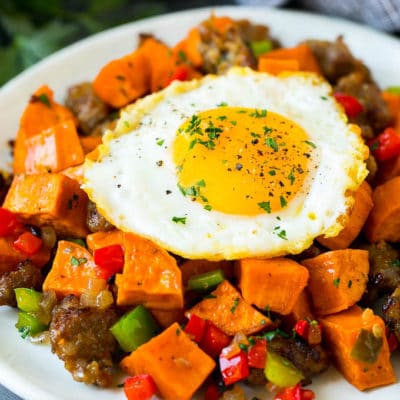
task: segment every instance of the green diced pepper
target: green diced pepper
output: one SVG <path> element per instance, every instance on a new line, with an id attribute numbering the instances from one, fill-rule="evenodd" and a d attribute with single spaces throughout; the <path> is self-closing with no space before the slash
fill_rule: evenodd
<path id="1" fill-rule="evenodd" d="M 202 292 L 207 291 L 213 289 L 217 286 L 223 281 L 225 280 L 224 274 L 222 270 L 218 269 L 213 271 L 208 272 L 194 276 L 188 280 L 188 289 Z"/>
<path id="2" fill-rule="evenodd" d="M 376 337 L 370 330 L 361 329 L 357 338 L 356 342 L 353 347 L 350 354 L 352 358 L 362 362 L 368 363 L 372 364 L 375 363 L 381 350 L 383 343 L 383 337 Z"/>
<path id="3" fill-rule="evenodd" d="M 43 324 L 38 318 L 33 315 L 29 313 L 21 310 L 18 314 L 18 320 L 15 326 L 21 334 L 22 337 L 25 338 L 29 335 L 32 336 L 37 334 L 47 329 L 47 325 Z"/>
<path id="4" fill-rule="evenodd" d="M 112 333 L 120 345 L 121 348 L 126 352 L 130 352 L 148 341 L 159 332 L 159 327 L 151 314 L 143 305 L 139 305 L 129 312 L 123 315 L 110 329 Z"/>
<path id="5" fill-rule="evenodd" d="M 27 288 L 14 288 L 18 308 L 23 311 L 28 312 L 40 312 L 40 302 L 42 298 L 42 293 L 39 292 L 33 289 Z"/>
<path id="6" fill-rule="evenodd" d="M 400 86 L 392 86 L 387 88 L 386 87 L 385 91 L 391 93 L 395 94 L 400 95 Z"/>
<path id="7" fill-rule="evenodd" d="M 267 359 L 266 366 L 264 370 L 265 375 L 268 381 L 277 386 L 282 387 L 292 387 L 296 385 L 304 378 L 303 374 L 288 360 L 273 352 L 267 351 Z"/>
<path id="8" fill-rule="evenodd" d="M 259 41 L 254 41 L 250 42 L 250 47 L 255 57 L 257 58 L 261 55 L 266 53 L 272 50 L 273 46 L 272 42 L 269 40 L 263 40 Z"/>

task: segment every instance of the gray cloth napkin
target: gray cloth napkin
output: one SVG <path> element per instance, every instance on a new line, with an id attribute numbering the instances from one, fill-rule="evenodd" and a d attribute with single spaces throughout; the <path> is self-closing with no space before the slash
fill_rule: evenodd
<path id="1" fill-rule="evenodd" d="M 400 32 L 400 0 L 297 0 L 295 4 L 297 8 L 302 8 L 317 11 L 324 14 L 339 16 L 362 22 L 379 29 L 390 32 Z M 282 6 L 292 2 L 289 0 L 236 0 L 238 4 L 251 5 Z"/>

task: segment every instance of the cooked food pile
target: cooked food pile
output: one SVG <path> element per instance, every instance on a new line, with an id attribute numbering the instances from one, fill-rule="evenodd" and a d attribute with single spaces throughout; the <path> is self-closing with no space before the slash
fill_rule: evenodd
<path id="1" fill-rule="evenodd" d="M 91 81 L 70 86 L 64 105 L 55 101 L 50 87 L 41 85 L 28 100 L 13 147 L 13 174 L 2 173 L 0 181 L 0 304 L 18 308 L 16 327 L 22 338 L 48 343 L 75 380 L 105 388 L 115 386 L 118 368 L 128 374 L 122 386 L 128 400 L 150 400 L 154 394 L 165 400 L 190 400 L 199 389 L 206 400 L 231 399 L 245 400 L 244 387 L 265 387 L 265 395 L 278 400 L 310 400 L 319 397 L 312 389 L 312 379 L 333 364 L 356 389 L 365 390 L 396 382 L 390 358 L 400 339 L 400 199 L 400 88 L 380 90 L 367 66 L 353 56 L 341 36 L 335 42 L 309 40 L 291 48 L 282 47 L 267 27 L 212 14 L 172 48 L 150 34 L 141 35 L 137 50 L 105 65 Z"/>

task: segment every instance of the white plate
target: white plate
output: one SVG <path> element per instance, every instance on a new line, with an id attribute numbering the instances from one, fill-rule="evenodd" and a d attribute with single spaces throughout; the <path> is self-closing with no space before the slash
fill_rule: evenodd
<path id="1" fill-rule="evenodd" d="M 138 32 L 150 32 L 172 45 L 183 37 L 190 28 L 209 15 L 211 9 L 200 9 L 165 15 L 129 24 L 94 36 L 62 50 L 26 71 L 0 89 L 0 166 L 4 168 L 9 162 L 6 142 L 16 134 L 19 117 L 33 91 L 40 85 L 45 83 L 54 89 L 57 100 L 62 101 L 68 86 L 94 77 L 102 65 L 114 58 L 124 55 L 136 47 Z M 262 8 L 240 7 L 218 7 L 213 10 L 219 15 L 229 15 L 235 18 L 247 18 L 255 22 L 267 24 L 271 27 L 273 35 L 281 40 L 284 45 L 290 46 L 306 38 L 323 38 L 333 40 L 340 34 L 344 34 L 346 41 L 356 56 L 366 62 L 373 72 L 378 83 L 383 86 L 400 84 L 400 43 L 397 39 L 358 25 L 338 19 L 303 13 Z M 5 307 L 0 307 L 0 382 L 27 400 L 121 400 L 125 398 L 121 389 L 114 388 L 106 390 L 74 382 L 57 357 L 53 355 L 47 346 L 29 344 L 29 341 L 21 339 L 14 326 L 16 319 L 15 311 Z M 319 400 L 335 400 L 339 398 L 357 400 L 377 399 L 394 400 L 399 398 L 400 384 L 374 390 L 364 393 L 360 392 L 347 383 L 332 367 L 328 372 L 316 379 L 312 386 Z M 256 394 L 263 399 L 272 399 L 263 391 Z M 400 362 L 398 358 L 395 362 L 398 371 L 400 371 Z"/>

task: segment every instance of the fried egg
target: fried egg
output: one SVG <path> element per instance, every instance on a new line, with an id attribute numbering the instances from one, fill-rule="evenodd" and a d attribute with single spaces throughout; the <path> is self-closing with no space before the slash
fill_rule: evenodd
<path id="1" fill-rule="evenodd" d="M 348 123 L 345 115 L 332 96 L 330 85 L 314 74 L 294 73 L 274 76 L 244 68 L 235 68 L 222 76 L 208 76 L 191 82 L 174 82 L 164 90 L 141 99 L 123 111 L 115 130 L 106 134 L 96 156 L 87 158 L 84 165 L 84 188 L 101 213 L 119 229 L 140 234 L 176 254 L 190 259 L 203 258 L 213 260 L 252 257 L 269 257 L 298 253 L 309 247 L 316 236 L 335 236 L 340 232 L 346 219 L 346 214 L 354 202 L 352 195 L 367 175 L 365 160 L 369 151 L 363 143 L 357 126 Z"/>

